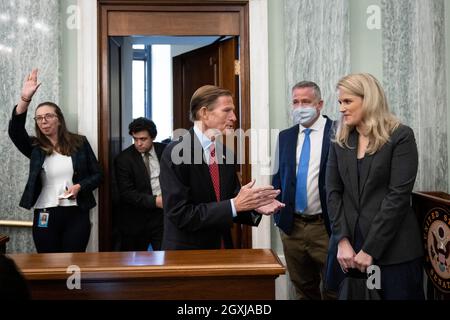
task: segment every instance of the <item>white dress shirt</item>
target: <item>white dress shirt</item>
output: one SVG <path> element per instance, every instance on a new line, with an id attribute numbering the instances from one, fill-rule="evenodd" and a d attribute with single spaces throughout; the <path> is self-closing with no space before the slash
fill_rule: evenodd
<path id="1" fill-rule="evenodd" d="M 157 155 L 155 150 L 154 145 L 153 145 L 149 152 L 150 179 L 151 185 L 153 195 L 156 196 L 161 195 L 161 191 L 159 179 L 160 171 L 160 166 Z M 145 157 L 145 153 L 142 153 L 143 158 Z M 145 163 L 145 158 L 144 161 Z"/>

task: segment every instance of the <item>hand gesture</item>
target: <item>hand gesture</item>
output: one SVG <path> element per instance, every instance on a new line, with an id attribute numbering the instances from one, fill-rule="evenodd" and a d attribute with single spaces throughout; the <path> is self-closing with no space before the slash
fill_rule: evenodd
<path id="1" fill-rule="evenodd" d="M 349 267 L 350 268 L 355 268 L 355 261 L 354 263 L 355 252 L 352 246 L 347 238 L 343 238 L 343 239 L 339 241 L 338 246 L 337 259 L 344 273 L 348 272 Z"/>
<path id="2" fill-rule="evenodd" d="M 253 210 L 262 206 L 268 205 L 277 197 L 281 190 L 274 190 L 273 186 L 255 187 L 254 189 L 255 180 L 252 180 L 251 182 L 243 186 L 236 197 L 234 199 L 234 204 L 237 212 Z"/>
<path id="3" fill-rule="evenodd" d="M 367 268 L 373 264 L 373 257 L 361 250 L 354 258 L 355 267 L 360 271 L 362 272 L 366 272 Z"/>
<path id="4" fill-rule="evenodd" d="M 155 199 L 156 207 L 159 208 L 163 208 L 163 204 L 162 195 L 158 195 L 158 197 L 157 195 Z"/>
<path id="5" fill-rule="evenodd" d="M 64 194 L 73 194 L 68 198 L 71 199 L 76 199 L 79 192 L 81 188 L 80 184 L 75 184 L 74 186 L 68 187 Z"/>
<path id="6" fill-rule="evenodd" d="M 21 94 L 22 95 L 22 99 L 31 100 L 33 96 L 41 84 L 42 83 L 38 83 L 37 77 L 38 69 L 33 69 L 30 74 L 26 76 L 24 82 Z"/>
<path id="7" fill-rule="evenodd" d="M 257 212 L 264 215 L 271 215 L 275 213 L 282 208 L 285 207 L 285 204 L 278 201 L 279 200 L 274 199 L 272 202 L 264 206 L 257 208 L 256 209 Z"/>

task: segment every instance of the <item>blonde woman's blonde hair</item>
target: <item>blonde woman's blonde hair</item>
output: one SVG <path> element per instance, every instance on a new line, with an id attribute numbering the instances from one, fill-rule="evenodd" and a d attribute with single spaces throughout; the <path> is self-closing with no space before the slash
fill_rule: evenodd
<path id="1" fill-rule="evenodd" d="M 380 84 L 376 78 L 370 74 L 364 73 L 359 74 L 351 74 L 346 76 L 339 80 L 336 87 L 338 90 L 342 90 L 349 94 L 361 97 L 363 99 L 362 106 L 363 117 L 362 122 L 365 129 L 364 135 L 368 136 L 369 142 L 366 153 L 371 155 L 380 150 L 383 145 L 388 142 L 393 131 L 398 128 L 400 122 L 389 110 L 388 103 L 384 92 Z M 335 138 L 335 142 L 342 147 L 352 148 L 348 144 L 349 133 L 355 128 L 345 124 L 342 116 L 339 122 Z"/>

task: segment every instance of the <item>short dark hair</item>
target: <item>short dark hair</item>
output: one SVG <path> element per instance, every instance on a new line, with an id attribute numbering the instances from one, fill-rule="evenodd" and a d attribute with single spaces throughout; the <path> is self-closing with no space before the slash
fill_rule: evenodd
<path id="1" fill-rule="evenodd" d="M 315 97 L 319 100 L 321 100 L 321 92 L 320 88 L 315 82 L 309 81 L 303 81 L 299 82 L 292 87 L 292 91 L 296 90 L 294 89 L 307 88 L 312 88 L 314 92 Z"/>
<path id="2" fill-rule="evenodd" d="M 194 93 L 191 99 L 190 104 L 190 120 L 193 122 L 197 120 L 197 113 L 202 107 L 206 107 L 209 111 L 212 109 L 214 104 L 219 97 L 223 96 L 227 96 L 232 97 L 232 93 L 228 90 L 211 85 L 206 85 L 197 89 Z"/>
<path id="3" fill-rule="evenodd" d="M 157 135 L 157 131 L 155 123 L 153 121 L 143 117 L 139 117 L 141 118 L 134 119 L 129 125 L 129 134 L 131 135 L 138 132 L 143 131 L 145 130 L 149 132 L 150 138 L 155 139 Z"/>

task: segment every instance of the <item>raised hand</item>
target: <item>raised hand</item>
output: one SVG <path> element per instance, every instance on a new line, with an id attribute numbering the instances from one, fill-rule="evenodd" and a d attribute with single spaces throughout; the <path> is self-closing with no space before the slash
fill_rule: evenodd
<path id="1" fill-rule="evenodd" d="M 38 69 L 33 69 L 30 74 L 29 74 L 25 77 L 23 87 L 21 93 L 21 98 L 18 103 L 17 106 L 16 110 L 16 114 L 21 114 L 27 111 L 29 103 L 31 102 L 33 96 L 41 84 L 42 83 L 38 83 L 37 77 Z"/>
<path id="2" fill-rule="evenodd" d="M 25 78 L 21 94 L 22 96 L 22 100 L 31 100 L 33 96 L 41 84 L 42 83 L 38 83 L 38 81 L 37 77 L 38 69 L 33 69 L 30 74 L 28 74 Z"/>

